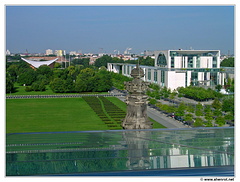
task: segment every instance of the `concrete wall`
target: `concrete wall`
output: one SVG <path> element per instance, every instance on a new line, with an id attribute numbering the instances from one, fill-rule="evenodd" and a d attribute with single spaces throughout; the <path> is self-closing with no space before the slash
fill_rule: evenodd
<path id="1" fill-rule="evenodd" d="M 177 56 L 175 57 L 174 58 L 174 67 L 177 68 L 182 68 L 182 57 L 178 56 Z"/>
<path id="2" fill-rule="evenodd" d="M 200 60 L 200 68 L 212 68 L 212 59 L 213 61 L 212 57 L 205 56 L 207 57 L 201 57 Z"/>

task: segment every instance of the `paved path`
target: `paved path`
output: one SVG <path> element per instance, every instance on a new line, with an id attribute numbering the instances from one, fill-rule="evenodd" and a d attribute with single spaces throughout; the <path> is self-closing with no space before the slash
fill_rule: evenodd
<path id="1" fill-rule="evenodd" d="M 188 128 L 188 127 L 179 122 L 172 118 L 170 118 L 166 116 L 158 111 L 152 108 L 148 107 L 147 110 L 147 112 L 148 116 L 156 121 L 161 124 L 168 128 Z"/>

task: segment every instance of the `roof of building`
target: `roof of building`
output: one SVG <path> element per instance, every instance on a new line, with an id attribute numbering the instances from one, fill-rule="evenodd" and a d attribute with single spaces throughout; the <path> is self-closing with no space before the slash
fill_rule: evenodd
<path id="1" fill-rule="evenodd" d="M 38 68 L 43 65 L 47 65 L 47 66 L 51 64 L 56 61 L 57 61 L 58 58 L 52 59 L 54 60 L 44 61 L 36 61 L 28 60 L 24 58 L 21 58 L 21 59 L 29 64 L 31 64 L 33 67 Z"/>

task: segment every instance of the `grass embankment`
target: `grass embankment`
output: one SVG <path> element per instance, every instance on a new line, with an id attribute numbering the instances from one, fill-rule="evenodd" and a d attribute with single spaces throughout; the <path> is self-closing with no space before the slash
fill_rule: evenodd
<path id="1" fill-rule="evenodd" d="M 102 130 L 106 130 L 110 129 L 107 124 L 103 122 L 103 121 L 92 109 L 82 98 L 49 98 L 45 99 L 6 99 L 6 132 L 9 133 L 37 132 L 45 132 L 68 131 L 79 131 Z M 113 103 L 118 107 L 124 111 L 126 111 L 126 107 L 125 103 L 114 97 L 108 97 L 107 99 Z M 163 126 L 158 123 L 154 121 L 153 128 L 163 128 Z M 118 127 L 115 129 L 119 129 L 119 125 Z"/>

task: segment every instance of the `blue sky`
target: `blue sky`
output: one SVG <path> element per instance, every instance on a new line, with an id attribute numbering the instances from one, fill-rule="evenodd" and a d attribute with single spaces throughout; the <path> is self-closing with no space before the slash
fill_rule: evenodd
<path id="1" fill-rule="evenodd" d="M 191 47 L 194 49 L 204 49 L 221 50 L 222 54 L 227 54 L 229 49 L 233 55 L 234 47 L 234 6 L 6 6 L 6 48 L 14 53 L 25 52 L 27 50 L 32 53 L 45 52 L 46 49 L 62 49 L 68 52 L 81 50 L 85 53 L 91 52 L 96 53 L 102 52 L 111 53 L 115 50 L 119 50 L 121 54 L 128 47 L 132 47 L 132 53 L 139 53 L 145 50 L 188 49 Z"/>

